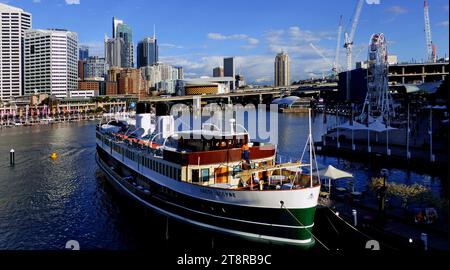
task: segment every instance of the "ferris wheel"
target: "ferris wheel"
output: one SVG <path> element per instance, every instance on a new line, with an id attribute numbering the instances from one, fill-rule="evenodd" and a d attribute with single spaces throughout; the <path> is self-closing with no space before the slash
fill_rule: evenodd
<path id="1" fill-rule="evenodd" d="M 383 33 L 376 33 L 371 36 L 370 43 L 368 50 L 367 84 L 367 93 L 361 117 L 360 118 L 365 120 L 371 122 L 375 119 L 382 117 L 382 121 L 388 122 L 391 117 L 396 115 L 393 109 L 392 99 L 389 92 L 388 77 L 388 56 L 386 40 Z"/>

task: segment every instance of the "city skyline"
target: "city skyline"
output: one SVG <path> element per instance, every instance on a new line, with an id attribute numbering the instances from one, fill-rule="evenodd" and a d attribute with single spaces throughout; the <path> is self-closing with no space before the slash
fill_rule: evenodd
<path id="1" fill-rule="evenodd" d="M 197 77 L 211 74 L 212 68 L 220 65 L 224 56 L 235 56 L 237 73 L 242 72 L 250 82 L 268 83 L 273 81 L 273 57 L 282 50 L 286 51 L 291 59 L 291 81 L 329 74 L 331 69 L 308 44 L 313 43 L 330 59 L 334 57 L 339 16 L 344 15 L 344 29 L 348 29 L 357 1 L 347 1 L 343 3 L 326 3 L 331 8 L 321 11 L 321 16 L 307 10 L 321 10 L 316 7 L 320 3 L 300 3 L 288 1 L 282 7 L 276 7 L 277 3 L 265 2 L 255 7 L 250 3 L 241 3 L 232 18 L 243 18 L 240 20 L 224 18 L 214 22 L 211 15 L 201 16 L 201 19 L 183 20 L 180 12 L 190 13 L 220 8 L 225 4 L 206 5 L 199 3 L 189 3 L 177 2 L 178 8 L 172 13 L 168 12 L 170 8 L 161 2 L 133 1 L 134 9 L 125 10 L 108 2 L 108 6 L 104 1 L 91 1 L 37 0 L 21 1 L 11 0 L 1 2 L 21 8 L 33 14 L 33 29 L 64 28 L 79 34 L 81 44 L 90 46 L 90 54 L 103 57 L 103 34 L 111 34 L 111 18 L 115 16 L 127 22 L 133 30 L 134 44 L 144 37 L 153 35 L 153 24 L 157 26 L 160 51 L 160 60 L 165 63 L 184 67 L 186 77 Z M 355 39 L 355 61 L 365 60 L 368 41 L 371 34 L 377 32 L 384 32 L 389 43 L 389 53 L 398 55 L 400 62 L 415 60 L 420 61 L 426 57 L 423 16 L 423 1 L 399 1 L 381 1 L 379 5 L 364 5 Z M 430 1 L 430 12 L 433 41 L 437 46 L 438 57 L 448 56 L 448 2 L 438 0 Z M 155 13 L 149 21 L 146 16 L 136 16 L 136 10 L 144 10 L 150 8 L 161 11 Z M 44 16 L 49 9 L 59 11 L 53 16 Z M 286 10 L 269 17 L 274 8 Z M 340 64 L 344 65 L 344 53 L 341 53 Z M 80 15 L 85 19 L 79 22 Z M 65 2 L 75 3 L 69 5 Z M 204 24 L 201 20 L 209 22 Z"/>

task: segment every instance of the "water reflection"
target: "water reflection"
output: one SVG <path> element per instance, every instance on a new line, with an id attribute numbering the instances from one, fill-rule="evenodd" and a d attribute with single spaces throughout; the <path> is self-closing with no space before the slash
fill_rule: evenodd
<path id="1" fill-rule="evenodd" d="M 95 122 L 60 124 L 56 126 L 26 127 L 0 130 L 0 249 L 62 249 L 68 240 L 78 240 L 82 249 L 146 249 L 149 243 L 155 243 L 163 247 L 184 246 L 189 247 L 192 243 L 197 242 L 207 248 L 211 245 L 207 237 L 209 233 L 192 227 L 170 223 L 170 239 L 179 239 L 166 241 L 166 222 L 163 217 L 145 211 L 140 207 L 120 196 L 105 180 L 95 161 Z M 279 115 L 279 154 L 299 159 L 308 135 L 307 125 L 308 120 L 306 115 Z M 324 166 L 329 164 L 354 174 L 356 181 L 355 189 L 362 190 L 366 188 L 368 180 L 382 169 L 376 164 L 367 164 L 351 162 L 339 158 L 319 156 L 317 161 Z M 408 184 L 421 183 L 429 186 L 438 194 L 442 189 L 439 177 L 434 177 L 398 169 L 391 169 L 389 180 Z M 320 140 L 320 132 L 326 129 L 321 115 L 317 115 L 313 124 L 315 140 Z M 9 151 L 12 147 L 16 150 L 16 164 L 13 168 L 9 166 Z M 59 155 L 55 161 L 50 158 L 52 151 Z M 346 181 L 339 181 L 335 184 L 346 187 Z M 329 126 L 334 123 L 331 116 L 327 121 Z M 230 241 L 224 239 L 224 244 L 230 245 Z M 213 236 L 218 242 L 221 236 Z"/>

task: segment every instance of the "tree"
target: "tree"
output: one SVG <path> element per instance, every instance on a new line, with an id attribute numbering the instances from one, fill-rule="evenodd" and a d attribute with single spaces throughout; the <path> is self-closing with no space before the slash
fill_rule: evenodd
<path id="1" fill-rule="evenodd" d="M 391 183 L 386 183 L 386 191 L 388 195 L 400 198 L 402 201 L 402 207 L 407 209 L 408 203 L 412 200 L 417 199 L 422 196 L 425 196 L 426 194 L 430 194 L 430 190 L 424 186 L 419 184 L 407 185 L 403 184 Z M 376 190 L 382 187 L 384 179 L 382 178 L 372 178 L 371 185 L 372 190 Z"/>

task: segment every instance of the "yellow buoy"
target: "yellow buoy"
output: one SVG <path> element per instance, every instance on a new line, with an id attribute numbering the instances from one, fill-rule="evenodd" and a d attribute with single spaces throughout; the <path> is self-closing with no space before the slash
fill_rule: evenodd
<path id="1" fill-rule="evenodd" d="M 57 160 L 57 155 L 54 151 L 51 155 L 51 158 L 55 160 L 56 158 Z"/>

